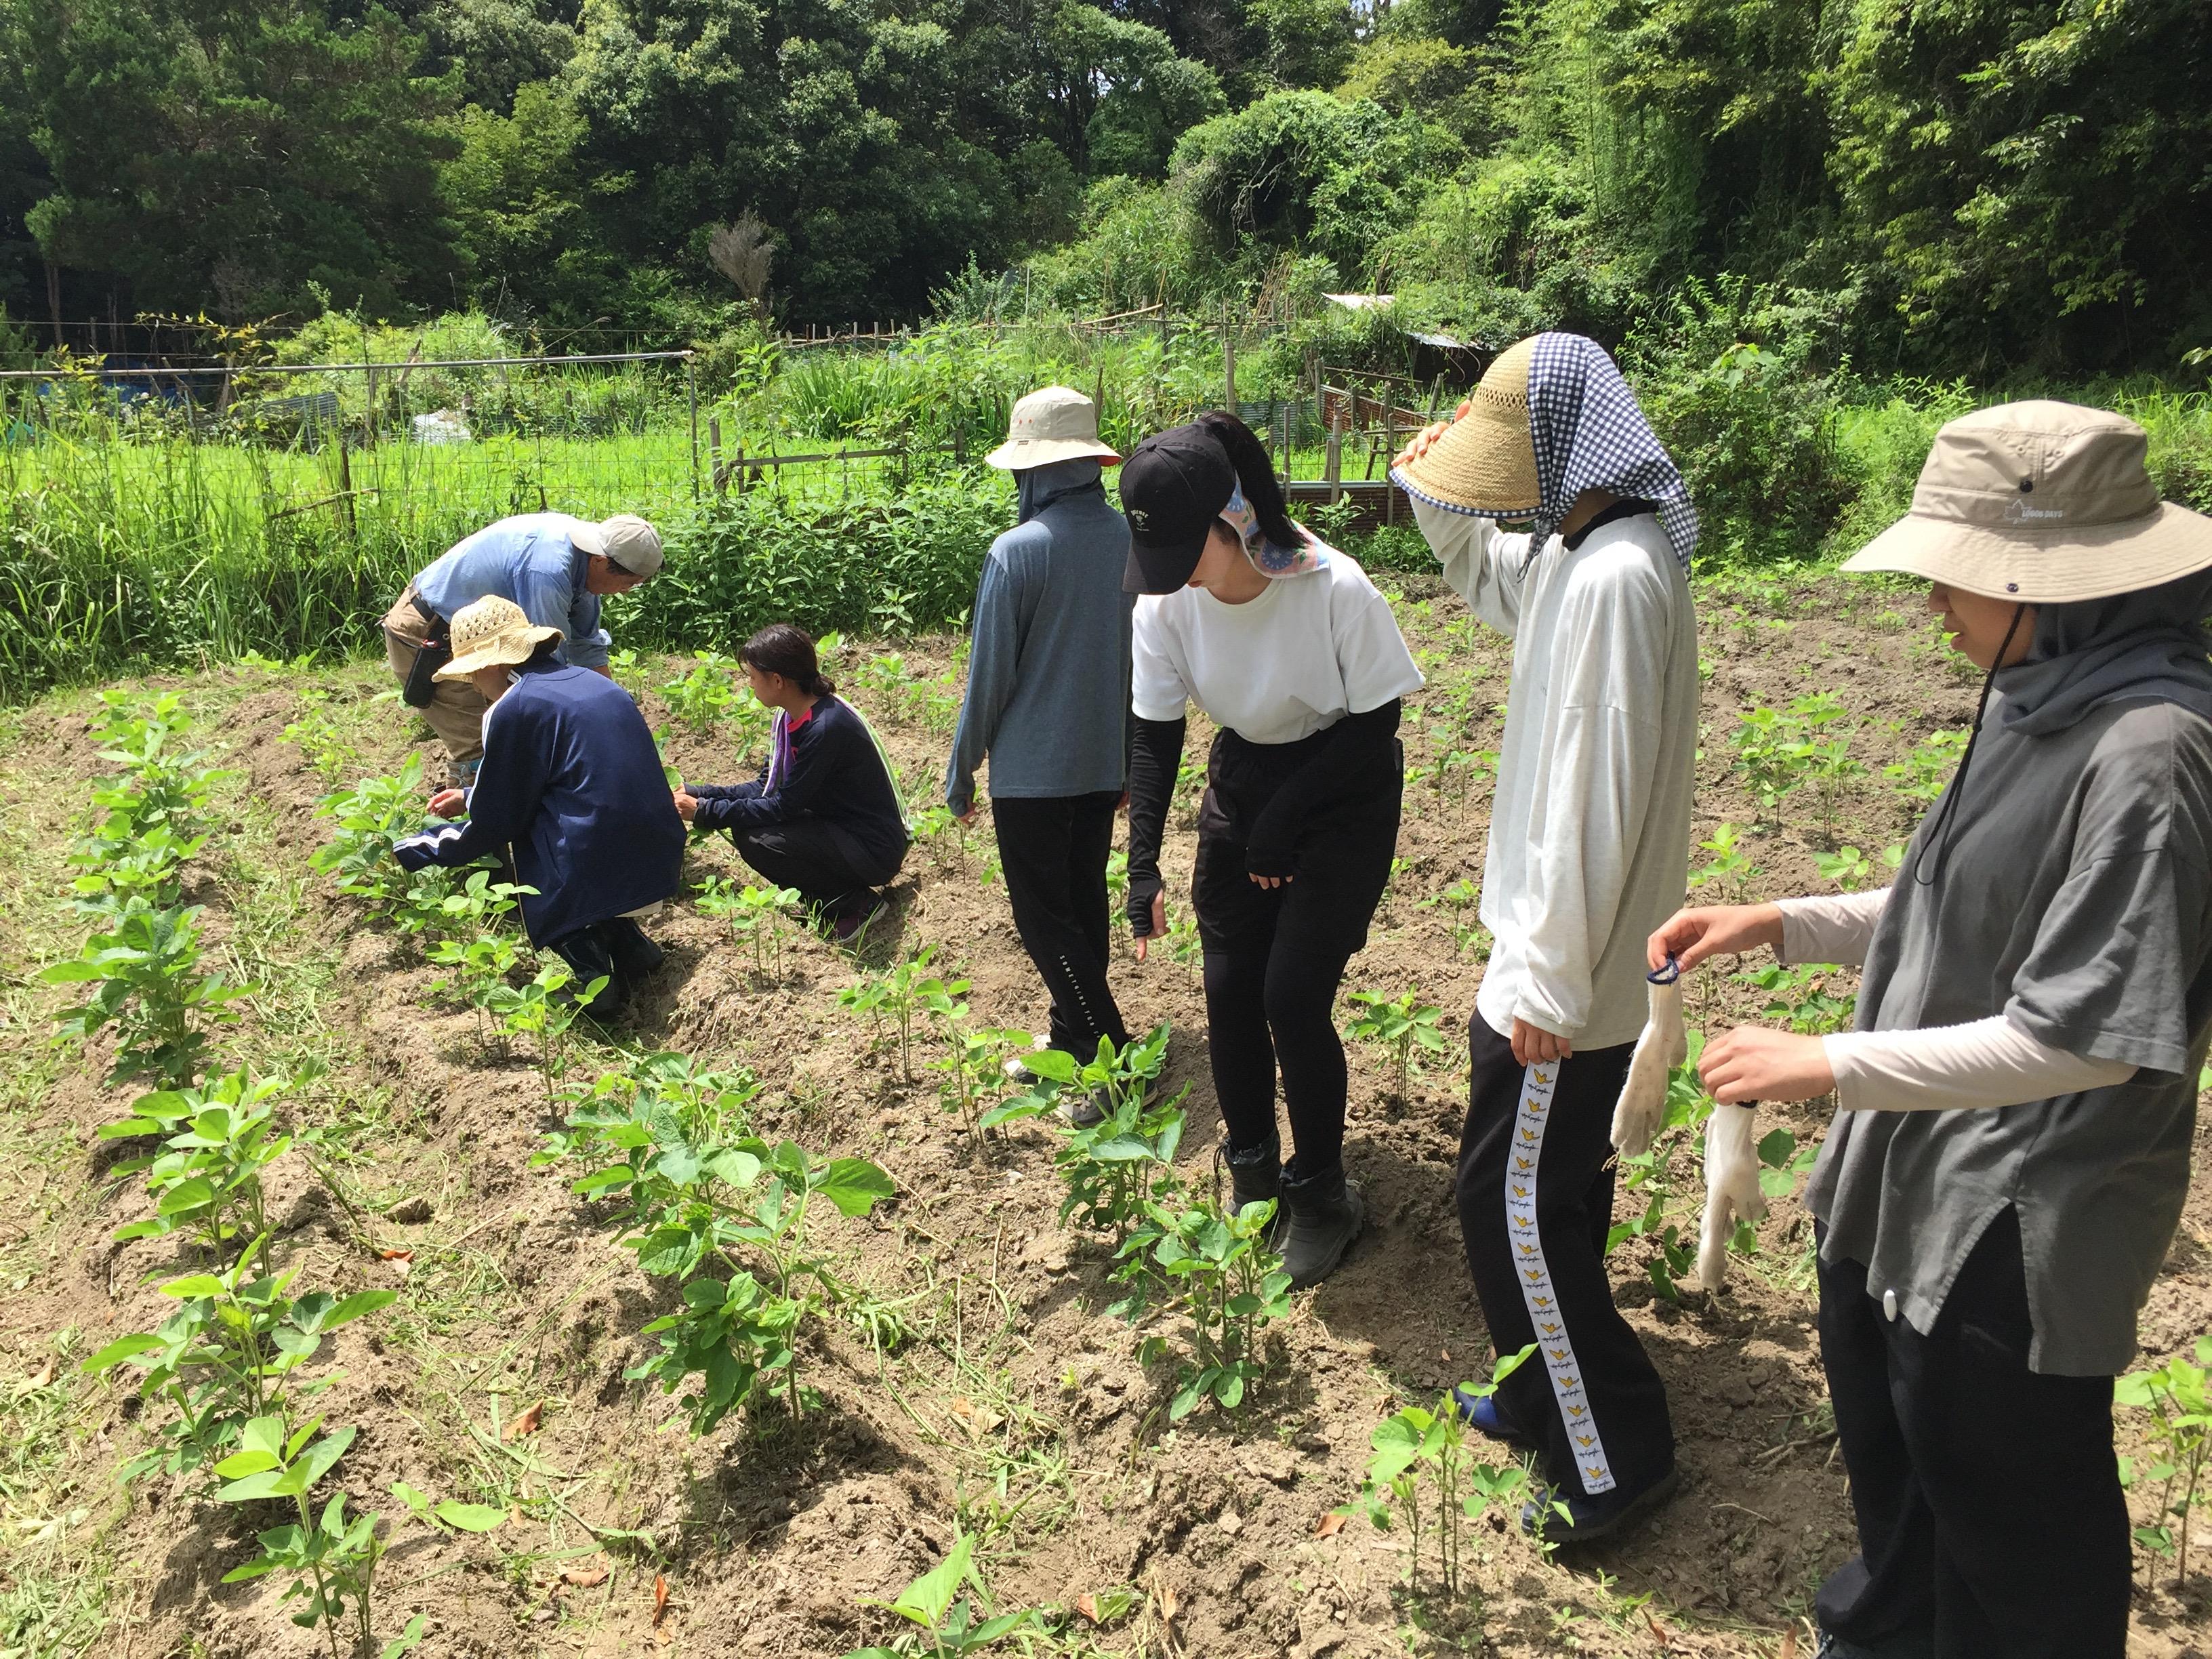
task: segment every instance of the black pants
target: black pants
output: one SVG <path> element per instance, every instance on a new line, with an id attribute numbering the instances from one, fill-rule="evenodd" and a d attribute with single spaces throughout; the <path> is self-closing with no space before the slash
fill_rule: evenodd
<path id="1" fill-rule="evenodd" d="M 1868 1295 L 1866 1268 L 1850 1260 L 1820 1265 L 1820 1345 L 1859 1530 L 1861 1552 L 1823 1583 L 1814 1604 L 1823 1629 L 1869 1646 L 1895 1636 L 1931 1638 L 1936 1659 L 2121 1659 L 2127 1642 L 2131 1564 L 2129 1522 L 2113 1447 L 2112 1378 L 2038 1375 L 2027 1363 L 2032 1334 L 2016 1212 L 2008 1207 L 1991 1224 L 1959 1271 L 1932 1331 L 1923 1337 Z"/>
<path id="2" fill-rule="evenodd" d="M 848 830 L 821 818 L 801 817 L 771 825 L 747 827 L 732 832 L 732 839 L 743 860 L 764 879 L 781 888 L 797 889 L 804 902 L 817 914 L 834 918 L 865 915 L 878 899 L 876 889 L 896 876 L 902 860 L 886 864 L 870 855 Z"/>
<path id="3" fill-rule="evenodd" d="M 608 982 L 588 1006 L 592 1015 L 603 1020 L 620 1012 L 637 984 L 661 964 L 663 954 L 630 917 L 616 917 L 570 933 L 549 946 L 565 961 L 575 976 L 573 988 L 580 993 L 603 975 Z"/>
<path id="4" fill-rule="evenodd" d="M 1506 1356 L 1534 1341 L 1538 1351 L 1499 1388 L 1500 1406 L 1539 1446 L 1543 1473 L 1563 1497 L 1642 1490 L 1673 1468 L 1675 1446 L 1662 1382 L 1638 1338 L 1615 1306 L 1604 1257 L 1615 1188 L 1609 1134 L 1612 1115 L 1633 1052 L 1632 1044 L 1578 1053 L 1561 1063 L 1522 1066 L 1508 1042 L 1478 1014 L 1470 1022 L 1470 1103 L 1456 1170 L 1455 1193 L 1466 1252 L 1495 1349 Z"/>
<path id="5" fill-rule="evenodd" d="M 1086 1060 L 1095 1056 L 1102 1036 L 1119 1048 L 1130 1041 L 1107 979 L 1112 946 L 1106 873 L 1119 798 L 1118 791 L 1055 798 L 994 798 L 992 809 L 1001 864 L 1017 931 L 1050 997 L 1050 1045 Z"/>
<path id="6" fill-rule="evenodd" d="M 1359 947 L 1387 878 L 1395 840 L 1395 799 L 1386 821 L 1364 833 L 1336 837 L 1287 884 L 1263 890 L 1246 874 L 1243 843 L 1200 835 L 1194 876 L 1193 902 L 1202 936 L 1210 1061 L 1227 1139 L 1235 1149 L 1257 1149 L 1276 1133 L 1275 1098 L 1278 1066 L 1298 1176 L 1322 1175 L 1340 1164 L 1347 1101 L 1347 1066 L 1332 1010 L 1349 958 Z"/>

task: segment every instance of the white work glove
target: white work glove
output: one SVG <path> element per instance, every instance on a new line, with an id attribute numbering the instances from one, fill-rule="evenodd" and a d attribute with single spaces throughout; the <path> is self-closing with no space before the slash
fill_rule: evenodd
<path id="1" fill-rule="evenodd" d="M 1638 1042 L 1612 1122 L 1611 1143 L 1619 1153 L 1633 1158 L 1648 1151 L 1664 1121 L 1669 1073 L 1687 1057 L 1687 1038 L 1683 1018 L 1680 969 L 1670 958 L 1668 967 L 1647 977 L 1649 983 L 1648 1022 Z"/>
<path id="2" fill-rule="evenodd" d="M 1766 1214 L 1766 1200 L 1760 1184 L 1760 1167 L 1755 1140 L 1755 1115 L 1752 1107 L 1717 1103 L 1707 1123 L 1705 1143 L 1706 1206 L 1703 1218 L 1698 1265 L 1698 1279 L 1706 1291 L 1718 1291 L 1726 1278 L 1728 1244 L 1738 1219 L 1756 1222 Z"/>

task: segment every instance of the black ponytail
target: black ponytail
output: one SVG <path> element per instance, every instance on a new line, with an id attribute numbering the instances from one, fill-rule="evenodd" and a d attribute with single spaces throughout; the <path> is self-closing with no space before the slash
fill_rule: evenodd
<path id="1" fill-rule="evenodd" d="M 818 697 L 835 693 L 835 683 L 821 673 L 814 641 L 801 629 L 787 622 L 769 625 L 753 635 L 739 651 L 740 661 L 761 672 L 779 675 L 793 682 L 806 696 Z"/>
<path id="2" fill-rule="evenodd" d="M 1304 539 L 1288 516 L 1285 495 L 1277 479 L 1267 447 L 1237 416 L 1219 410 L 1202 414 L 1193 422 L 1220 443 L 1235 468 L 1244 500 L 1255 512 L 1258 526 L 1269 542 L 1281 547 L 1297 547 Z"/>

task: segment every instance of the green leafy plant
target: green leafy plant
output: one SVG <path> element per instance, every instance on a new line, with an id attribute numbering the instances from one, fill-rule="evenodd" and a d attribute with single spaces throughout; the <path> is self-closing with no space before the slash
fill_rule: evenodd
<path id="1" fill-rule="evenodd" d="M 939 1092 L 945 1109 L 956 1113 L 971 1136 L 982 1133 L 981 1119 L 1006 1092 L 1010 1082 L 1004 1069 L 1009 1056 L 1029 1054 L 1033 1039 L 1030 1033 L 996 1028 L 972 1029 L 958 1022 L 957 1015 L 939 1021 L 945 1051 L 928 1066 L 945 1075 Z M 965 1004 L 951 1004 L 949 994 L 945 1001 L 964 1012 Z"/>
<path id="2" fill-rule="evenodd" d="M 1936 731 L 1915 745 L 1902 760 L 1885 765 L 1882 775 L 1892 783 L 1895 793 L 1912 808 L 1915 819 L 1942 794 L 1965 750 L 1969 732 L 1962 727 Z"/>
<path id="3" fill-rule="evenodd" d="M 331 787 L 336 787 L 356 761 L 356 750 L 331 713 L 331 692 L 320 687 L 310 687 L 301 691 L 300 713 L 283 728 L 280 740 L 298 749 L 309 767 Z"/>
<path id="4" fill-rule="evenodd" d="M 902 1659 L 902 1656 L 927 1656 L 927 1659 L 955 1659 L 999 1643 L 1015 1634 L 1040 1628 L 1044 1620 L 1036 1609 L 985 1617 L 976 1605 L 985 1594 L 985 1586 L 973 1560 L 974 1538 L 962 1532 L 939 1565 L 917 1577 L 891 1602 L 871 1601 L 862 1604 L 886 1608 L 915 1628 L 890 1644 L 850 1650 L 843 1659 Z"/>
<path id="5" fill-rule="evenodd" d="M 1701 1126 L 1711 1114 L 1713 1103 L 1698 1080 L 1696 1069 L 1705 1043 L 1701 1032 L 1689 1032 L 1686 1060 L 1669 1074 L 1666 1105 L 1660 1127 L 1646 1152 L 1619 1158 L 1624 1192 L 1643 1200 L 1643 1211 L 1609 1226 L 1605 1249 L 1607 1255 L 1632 1237 L 1650 1240 L 1656 1251 L 1646 1266 L 1647 1275 L 1659 1296 L 1670 1302 L 1680 1300 L 1679 1281 L 1694 1267 L 1697 1243 L 1694 1225 L 1686 1237 L 1681 1218 L 1697 1196 L 1694 1179 L 1686 1186 L 1678 1171 L 1678 1161 L 1692 1158 Z"/>
<path id="6" fill-rule="evenodd" d="M 790 919 L 796 915 L 801 896 L 797 889 L 757 885 L 715 877 L 701 887 L 697 905 L 702 913 L 726 921 L 735 938 L 751 945 L 756 979 L 774 981 L 782 977 L 784 933 Z"/>
<path id="7" fill-rule="evenodd" d="M 1479 916 L 1480 890 L 1478 883 L 1463 877 L 1447 886 L 1442 893 L 1419 902 L 1418 908 L 1441 908 L 1448 916 L 1455 951 L 1458 955 L 1482 954 L 1488 934 Z"/>
<path id="8" fill-rule="evenodd" d="M 682 676 L 663 684 L 659 690 L 672 715 L 699 735 L 709 734 L 744 702 L 750 700 L 750 690 L 738 684 L 738 663 L 712 650 L 694 650 L 692 667 Z"/>
<path id="9" fill-rule="evenodd" d="M 1856 995 L 1832 989 L 1832 981 L 1842 970 L 1834 964 L 1770 964 L 1742 971 L 1735 976 L 1738 981 L 1766 992 L 1769 999 L 1759 1012 L 1762 1018 L 1785 1020 L 1790 1030 L 1803 1035 L 1823 1035 L 1848 1029 L 1855 1013 Z"/>
<path id="10" fill-rule="evenodd" d="M 1233 1212 L 1210 1198 L 1189 1207 L 1155 1201 L 1146 1207 L 1150 1225 L 1133 1231 L 1124 1254 L 1149 1254 L 1149 1267 L 1164 1279 L 1189 1327 L 1190 1358 L 1179 1367 L 1179 1385 L 1168 1407 L 1170 1420 L 1180 1420 L 1205 1400 L 1234 1411 L 1264 1374 L 1260 1349 L 1261 1331 L 1268 1322 L 1288 1315 L 1290 1278 L 1269 1242 L 1276 1206 L 1273 1200 L 1248 1205 Z M 1151 1337 L 1144 1346 L 1146 1358 L 1165 1352 L 1164 1339 Z"/>
<path id="11" fill-rule="evenodd" d="M 435 866 L 410 873 L 392 855 L 396 842 L 422 827 L 425 796 L 421 756 L 410 753 L 397 775 L 362 777 L 349 789 L 335 790 L 318 802 L 316 812 L 333 821 L 331 838 L 309 855 L 311 868 L 334 878 L 338 892 L 362 901 L 371 918 L 392 921 L 403 933 L 441 931 L 447 915 L 442 905 L 456 883 L 457 873 Z"/>
<path id="12" fill-rule="evenodd" d="M 1370 1438 L 1373 1453 L 1358 1498 L 1335 1512 L 1364 1518 L 1386 1531 L 1401 1516 L 1407 1530 L 1407 1579 L 1412 1589 L 1419 1591 L 1423 1565 L 1424 1510 L 1435 1516 L 1428 1529 L 1436 1540 L 1437 1587 L 1446 1597 L 1457 1598 L 1469 1590 L 1471 1577 L 1466 1560 L 1468 1533 L 1492 1504 L 1509 1505 L 1527 1488 L 1527 1472 L 1516 1464 L 1493 1465 L 1476 1461 L 1472 1439 L 1450 1393 L 1442 1395 L 1433 1410 L 1408 1405 L 1378 1424 Z M 1498 1360 L 1489 1382 L 1462 1383 L 1461 1390 L 1472 1397 L 1487 1397 L 1535 1351 L 1532 1345 Z"/>
<path id="13" fill-rule="evenodd" d="M 1402 1103 L 1407 1099 L 1415 1050 L 1429 1054 L 1443 1054 L 1448 1044 L 1440 1026 L 1442 1010 L 1436 1005 L 1420 1001 L 1418 986 L 1392 1000 L 1380 993 L 1357 991 L 1348 994 L 1347 1000 L 1357 1012 L 1346 1028 L 1346 1035 L 1383 1048 L 1390 1055 L 1395 1082 L 1394 1097 Z"/>
<path id="14" fill-rule="evenodd" d="M 82 1364 L 88 1375 L 102 1375 L 125 1363 L 143 1371 L 142 1396 L 167 1407 L 169 1415 L 155 1428 L 156 1449 L 125 1464 L 121 1477 L 127 1482 L 153 1471 L 181 1475 L 205 1468 L 226 1455 L 247 1421 L 286 1411 L 290 1375 L 315 1355 L 328 1334 L 396 1300 L 393 1290 L 363 1291 L 340 1298 L 323 1291 L 289 1294 L 296 1270 L 256 1271 L 270 1236 L 264 1232 L 249 1242 L 234 1262 L 217 1273 L 185 1275 L 159 1287 L 182 1305 L 154 1330 L 125 1336 L 101 1348 Z"/>
<path id="15" fill-rule="evenodd" d="M 203 1248 L 220 1257 L 238 1240 L 258 1238 L 266 1231 L 261 1172 L 291 1147 L 292 1139 L 276 1126 L 273 1104 L 292 1085 L 281 1076 L 255 1081 L 243 1069 L 215 1079 L 202 1088 L 160 1091 L 135 1101 L 130 1116 L 101 1127 L 101 1139 L 165 1136 L 161 1152 L 114 1165 L 115 1174 L 144 1173 L 156 1205 L 154 1216 L 118 1230 L 118 1241 L 167 1236 L 181 1230 L 192 1231 Z"/>
<path id="16" fill-rule="evenodd" d="M 580 990 L 572 990 L 574 975 L 563 962 L 542 959 L 534 976 L 519 988 L 501 981 L 491 985 L 483 1007 L 497 1018 L 503 1043 L 525 1035 L 533 1041 L 549 1107 L 554 1102 L 559 1080 L 566 1066 L 571 1028 L 602 993 L 610 981 L 599 975 Z"/>
<path id="17" fill-rule="evenodd" d="M 167 1088 L 188 1087 L 197 1080 L 205 1060 L 213 1027 L 236 1023 L 240 1014 L 231 1005 L 258 990 L 254 985 L 230 985 L 220 971 L 202 973 L 196 921 L 202 907 L 179 905 L 157 910 L 135 900 L 111 919 L 111 927 L 88 939 L 78 959 L 50 965 L 38 975 L 44 983 L 83 985 L 85 1000 L 58 1017 L 60 1036 L 88 1041 L 112 1024 L 118 1030 L 117 1054 L 107 1077 L 111 1084 L 149 1076 Z"/>
<path id="18" fill-rule="evenodd" d="M 2212 1453 L 2212 1393 L 2208 1393 L 2208 1370 L 2212 1370 L 2212 1335 L 2196 1340 L 2193 1362 L 2177 1357 L 2159 1368 L 2125 1374 L 2115 1384 L 2115 1402 L 2149 1413 L 2148 1431 L 2154 1449 L 2146 1474 L 2161 1487 L 2154 1522 L 2134 1529 L 2136 1543 L 2154 1553 L 2172 1558 L 2176 1589 L 2185 1582 L 2193 1518 L 2209 1453 Z"/>
<path id="19" fill-rule="evenodd" d="M 1713 854 L 1711 860 L 1690 873 L 1688 884 L 1692 890 L 1712 884 L 1721 902 L 1728 904 L 1744 903 L 1752 881 L 1762 872 L 1742 846 L 1738 825 L 1725 822 L 1719 825 L 1711 838 L 1698 843 L 1699 849 Z"/>
<path id="20" fill-rule="evenodd" d="M 517 936 L 504 932 L 483 933 L 470 940 L 441 939 L 429 950 L 429 962 L 449 970 L 447 975 L 432 982 L 431 992 L 475 1010 L 479 1040 L 489 1044 L 493 1029 L 489 1022 L 495 1001 L 509 988 L 509 978 L 520 963 L 523 946 Z"/>
<path id="21" fill-rule="evenodd" d="M 914 1082 L 911 1060 L 915 1018 L 929 1008 L 933 999 L 957 997 L 969 988 L 965 979 L 948 982 L 927 970 L 938 948 L 933 945 L 923 946 L 908 957 L 878 972 L 868 973 L 838 994 L 837 1006 L 871 1016 L 878 1045 L 884 1041 L 887 1026 L 896 1036 L 902 1082 Z"/>

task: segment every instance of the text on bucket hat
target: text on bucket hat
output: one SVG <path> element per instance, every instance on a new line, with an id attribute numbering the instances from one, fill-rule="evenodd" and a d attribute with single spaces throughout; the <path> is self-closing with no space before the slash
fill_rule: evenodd
<path id="1" fill-rule="evenodd" d="M 1220 441 L 1194 422 L 1153 435 L 1133 450 L 1119 477 L 1119 493 L 1130 532 L 1131 549 L 1122 583 L 1126 591 L 1146 594 L 1170 593 L 1187 585 L 1202 555 L 1211 528 L 1239 486 L 1235 467 Z"/>
<path id="2" fill-rule="evenodd" d="M 1012 412 L 1007 441 L 985 458 L 987 464 L 1000 470 L 1021 471 L 1070 459 L 1094 458 L 1109 465 L 1120 463 L 1120 455 L 1099 440 L 1097 407 L 1091 398 L 1069 388 L 1053 385 L 1029 393 L 1016 403 Z"/>
<path id="3" fill-rule="evenodd" d="M 520 606 L 502 597 L 489 594 L 460 608 L 453 617 L 450 632 L 452 659 L 434 672 L 434 678 L 443 681 L 463 680 L 481 669 L 518 665 L 529 659 L 543 642 L 562 638 L 560 629 L 532 624 Z"/>
<path id="4" fill-rule="evenodd" d="M 2147 467 L 2148 437 L 2142 427 L 2118 414 L 2051 400 L 2028 400 L 1984 409 L 1949 422 L 1937 433 L 1906 514 L 1844 563 L 1843 569 L 1905 572 L 1984 595 L 2028 604 L 2056 604 L 2100 598 L 2159 586 L 2212 565 L 2212 520 L 2160 499 Z"/>

